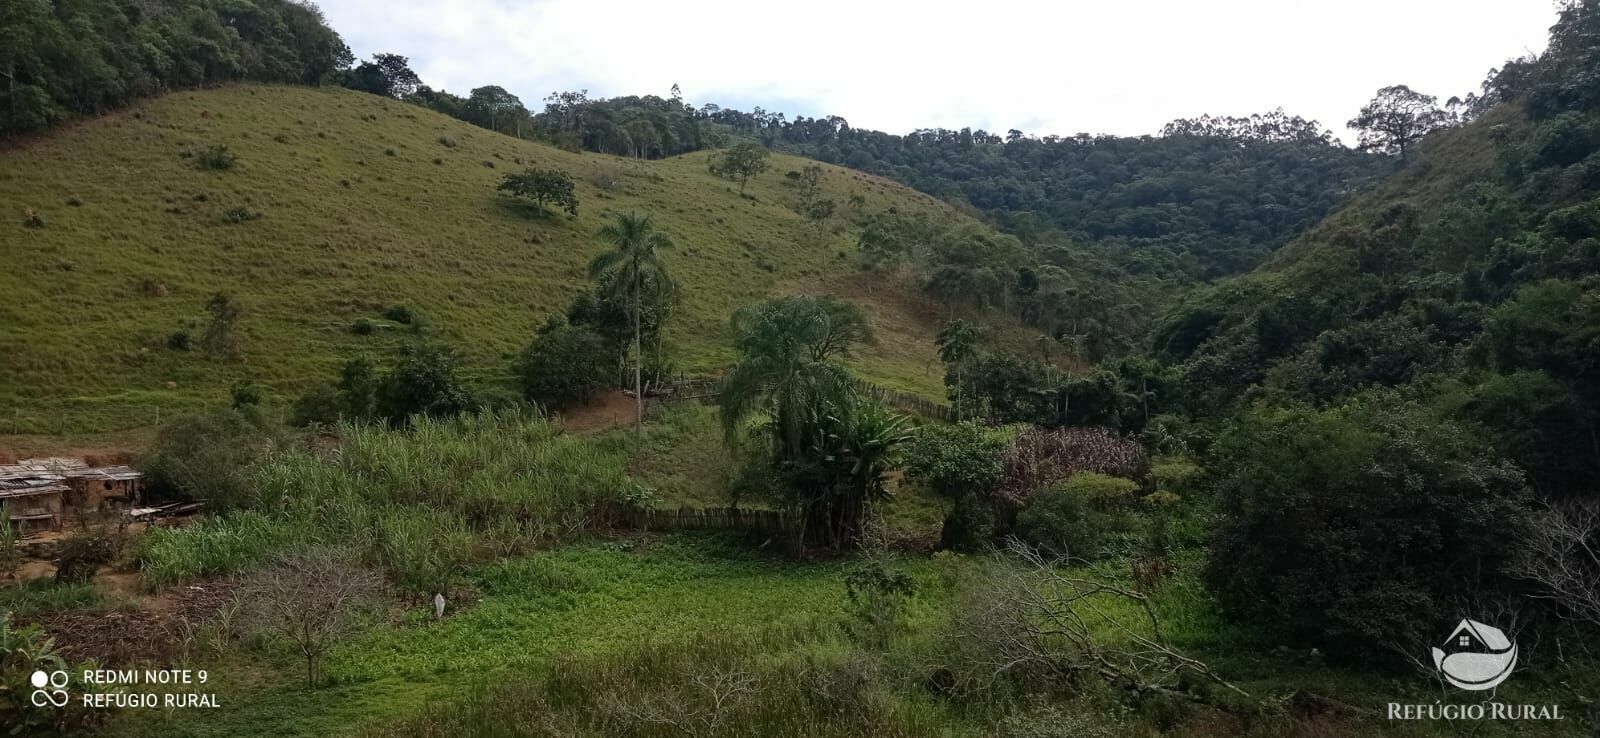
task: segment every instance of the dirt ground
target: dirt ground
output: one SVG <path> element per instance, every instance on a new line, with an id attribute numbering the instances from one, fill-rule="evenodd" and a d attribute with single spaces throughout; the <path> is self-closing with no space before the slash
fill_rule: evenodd
<path id="1" fill-rule="evenodd" d="M 169 663 L 174 655 L 188 647 L 200 625 L 232 601 L 233 583 L 219 580 L 175 587 L 160 595 L 130 599 L 127 607 L 99 613 L 60 613 L 41 616 L 39 621 L 70 661 L 93 659 L 104 668 L 144 663 Z M 98 576 L 96 581 L 113 590 L 137 590 L 138 574 L 133 572 L 115 572 Z"/>
<path id="2" fill-rule="evenodd" d="M 603 393 L 586 405 L 557 414 L 562 426 L 569 431 L 581 433 L 593 432 L 629 424 L 634 421 L 636 412 L 635 400 L 620 390 L 614 390 Z"/>

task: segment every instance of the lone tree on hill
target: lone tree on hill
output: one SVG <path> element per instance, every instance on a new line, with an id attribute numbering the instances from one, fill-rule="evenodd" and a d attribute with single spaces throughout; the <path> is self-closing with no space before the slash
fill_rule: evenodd
<path id="1" fill-rule="evenodd" d="M 658 251 L 671 247 L 673 241 L 664 233 L 656 230 L 649 215 L 637 213 L 622 213 L 614 215 L 614 221 L 601 229 L 597 235 L 614 247 L 594 258 L 589 267 L 590 276 L 597 279 L 610 273 L 613 278 L 601 283 L 626 294 L 631 304 L 630 321 L 633 329 L 634 387 L 636 402 L 636 451 L 642 447 L 643 392 L 642 387 L 641 295 L 646 280 L 654 280 L 658 286 L 670 288 L 671 283 L 658 257 Z"/>
<path id="2" fill-rule="evenodd" d="M 1359 131 L 1360 148 L 1387 153 L 1398 153 L 1404 160 L 1411 145 L 1430 132 L 1450 126 L 1450 115 L 1438 107 L 1436 97 L 1416 92 L 1404 85 L 1381 88 L 1372 100 L 1347 125 Z"/>
<path id="3" fill-rule="evenodd" d="M 577 215 L 578 201 L 574 188 L 574 182 L 570 175 L 563 171 L 557 170 L 529 169 L 523 172 L 505 175 L 497 189 L 515 196 L 531 199 L 542 212 L 547 202 L 567 211 L 571 215 Z"/>
<path id="4" fill-rule="evenodd" d="M 712 156 L 710 166 L 711 174 L 740 182 L 740 194 L 743 195 L 749 179 L 769 169 L 768 150 L 756 144 L 750 143 L 741 143 Z"/>

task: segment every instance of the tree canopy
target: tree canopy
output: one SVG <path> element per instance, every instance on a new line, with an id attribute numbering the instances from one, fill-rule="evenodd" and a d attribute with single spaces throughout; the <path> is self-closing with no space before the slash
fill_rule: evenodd
<path id="1" fill-rule="evenodd" d="M 0 137 L 38 130 L 76 115 L 98 114 L 136 99 L 173 89 L 244 80 L 320 85 L 351 64 L 352 54 L 314 5 L 288 0 L 233 2 L 226 0 L 163 0 L 143 10 L 115 0 L 84 0 L 80 2 L 7 2 L 0 9 Z"/>

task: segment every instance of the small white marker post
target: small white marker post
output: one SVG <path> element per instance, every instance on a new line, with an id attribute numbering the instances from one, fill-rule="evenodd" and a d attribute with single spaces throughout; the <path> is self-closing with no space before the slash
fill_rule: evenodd
<path id="1" fill-rule="evenodd" d="M 442 619 L 446 605 L 446 600 L 442 593 L 436 593 L 433 602 L 436 615 L 436 619 Z"/>

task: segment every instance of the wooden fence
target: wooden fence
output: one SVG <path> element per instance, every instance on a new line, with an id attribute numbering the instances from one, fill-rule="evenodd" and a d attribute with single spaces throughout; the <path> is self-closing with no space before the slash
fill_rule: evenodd
<path id="1" fill-rule="evenodd" d="M 931 401 L 923 397 L 858 380 L 857 384 L 866 394 L 894 409 L 927 419 L 949 422 L 956 420 L 955 412 L 950 406 Z M 658 385 L 653 396 L 658 402 L 676 402 L 694 400 L 710 403 L 715 401 L 718 396 L 718 380 L 711 378 L 697 378 L 681 377 L 676 380 Z"/>
<path id="2" fill-rule="evenodd" d="M 625 504 L 610 504 L 597 507 L 590 516 L 592 526 L 602 528 L 619 528 L 645 531 L 728 530 L 771 536 L 791 537 L 798 527 L 793 516 L 783 511 L 734 508 L 696 508 L 658 509 Z"/>

